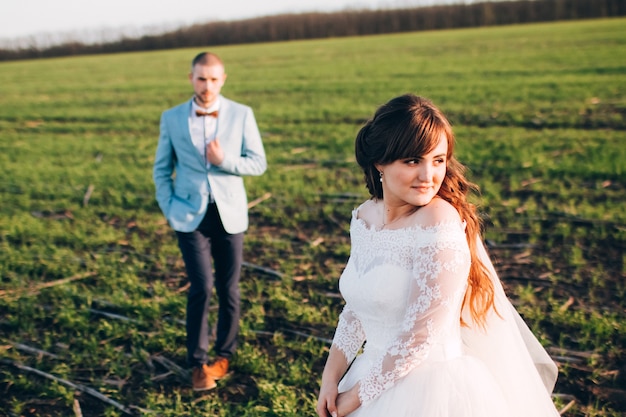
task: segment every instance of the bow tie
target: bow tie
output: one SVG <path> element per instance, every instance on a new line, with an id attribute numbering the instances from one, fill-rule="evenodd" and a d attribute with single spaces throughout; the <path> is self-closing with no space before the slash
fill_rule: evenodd
<path id="1" fill-rule="evenodd" d="M 196 114 L 198 117 L 205 116 L 209 116 L 217 118 L 218 116 L 218 111 L 216 110 L 211 112 L 207 112 L 200 110 L 196 110 Z"/>

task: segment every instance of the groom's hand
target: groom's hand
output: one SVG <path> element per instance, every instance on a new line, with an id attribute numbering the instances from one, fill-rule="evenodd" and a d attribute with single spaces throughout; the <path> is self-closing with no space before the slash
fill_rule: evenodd
<path id="1" fill-rule="evenodd" d="M 208 143 L 206 149 L 206 153 L 207 159 L 212 165 L 216 165 L 218 166 L 223 162 L 224 158 L 224 153 L 218 139 L 216 139 Z"/>

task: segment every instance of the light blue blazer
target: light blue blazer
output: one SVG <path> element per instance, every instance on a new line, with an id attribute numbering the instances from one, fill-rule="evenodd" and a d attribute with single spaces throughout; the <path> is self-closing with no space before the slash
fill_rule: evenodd
<path id="1" fill-rule="evenodd" d="M 251 108 L 220 96 L 221 101 L 217 123 L 217 135 L 225 155 L 224 160 L 220 166 L 211 166 L 207 170 L 204 158 L 193 145 L 188 120 L 191 112 L 192 100 L 186 102 L 163 112 L 160 123 L 160 135 L 156 153 L 153 171 L 153 177 L 156 189 L 156 199 L 160 208 L 173 229 L 182 232 L 190 232 L 196 229 L 204 217 L 211 194 L 216 204 L 225 230 L 231 234 L 244 232 L 248 226 L 248 215 L 247 198 L 242 175 L 261 175 L 266 169 L 266 158 L 260 134 Z"/>

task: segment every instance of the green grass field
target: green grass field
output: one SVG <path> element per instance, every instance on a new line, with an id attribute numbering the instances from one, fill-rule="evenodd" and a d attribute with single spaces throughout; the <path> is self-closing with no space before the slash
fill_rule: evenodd
<path id="1" fill-rule="evenodd" d="M 0 373 L 0 416 L 29 416 L 100 415 L 313 416 L 319 380 L 341 305 L 336 283 L 349 254 L 348 223 L 352 209 L 368 196 L 353 156 L 354 134 L 378 106 L 397 94 L 412 92 L 431 98 L 452 120 L 457 134 L 459 158 L 470 167 L 470 178 L 481 186 L 480 209 L 485 218 L 485 235 L 497 268 L 512 301 L 561 367 L 555 400 L 565 416 L 622 416 L 626 411 L 626 171 L 626 18 L 211 48 L 223 57 L 229 77 L 223 95 L 253 106 L 264 140 L 270 168 L 264 176 L 246 179 L 249 199 L 266 198 L 251 209 L 251 227 L 246 236 L 241 344 L 232 375 L 207 395 L 195 394 L 178 366 L 184 366 L 185 277 L 175 238 L 155 203 L 151 173 L 161 111 L 191 97 L 187 73 L 194 49 L 0 63 Z"/>

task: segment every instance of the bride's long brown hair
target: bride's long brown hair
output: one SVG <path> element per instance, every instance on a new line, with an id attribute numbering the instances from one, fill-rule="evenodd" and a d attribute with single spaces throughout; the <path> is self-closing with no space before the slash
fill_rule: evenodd
<path id="1" fill-rule="evenodd" d="M 487 269 L 478 257 L 477 238 L 480 233 L 482 225 L 475 206 L 468 201 L 468 195 L 473 192 L 478 192 L 478 187 L 466 179 L 464 166 L 454 156 L 455 138 L 450 123 L 444 115 L 430 100 L 411 94 L 406 94 L 395 98 L 380 107 L 369 121 L 361 128 L 356 137 L 355 148 L 356 159 L 363 170 L 367 187 L 372 197 L 379 200 L 384 196 L 376 164 L 388 164 L 400 159 L 419 157 L 430 152 L 437 146 L 442 134 L 447 138 L 448 144 L 446 174 L 439 191 L 438 196 L 451 204 L 459 213 L 461 218 L 466 221 L 466 236 L 471 256 L 471 264 L 468 279 L 468 287 L 463 302 L 463 306 L 468 305 L 472 320 L 479 325 L 484 325 L 487 312 L 494 307 L 494 288 Z"/>

